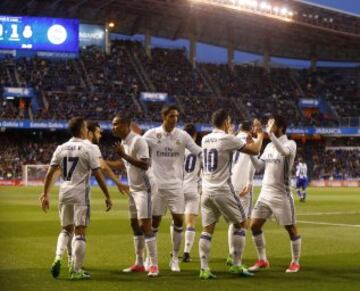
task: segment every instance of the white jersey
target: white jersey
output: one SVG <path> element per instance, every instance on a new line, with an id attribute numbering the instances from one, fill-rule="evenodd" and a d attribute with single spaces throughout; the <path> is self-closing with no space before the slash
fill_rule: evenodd
<path id="1" fill-rule="evenodd" d="M 203 176 L 202 183 L 203 193 L 207 193 L 222 190 L 227 191 L 230 187 L 232 190 L 231 178 L 232 158 L 233 152 L 242 148 L 245 144 L 242 140 L 237 137 L 227 134 L 223 131 L 215 128 L 211 133 L 203 137 L 202 141 L 203 157 Z"/>
<path id="2" fill-rule="evenodd" d="M 201 164 L 201 160 L 200 157 L 193 154 L 188 150 L 186 148 L 185 152 L 184 171 L 184 193 L 198 193 L 200 181 Z"/>
<path id="3" fill-rule="evenodd" d="M 148 145 L 145 140 L 142 136 L 138 135 L 131 131 L 123 141 L 122 141 L 126 154 L 137 160 L 150 159 L 149 153 L 149 149 Z M 128 182 L 130 189 L 130 191 L 134 192 L 143 191 L 149 191 L 150 187 L 150 182 L 146 171 L 140 168 L 133 165 L 125 160 L 124 159 L 125 166 L 127 170 Z"/>
<path id="4" fill-rule="evenodd" d="M 232 183 L 236 192 L 241 191 L 248 183 L 252 183 L 255 172 L 255 169 L 248 154 L 243 153 L 236 151 L 233 155 L 232 173 L 231 178 Z M 249 134 L 241 132 L 236 136 L 239 138 L 245 143 Z"/>
<path id="5" fill-rule="evenodd" d="M 91 175 L 91 171 L 100 168 L 100 162 L 98 157 L 94 152 L 94 147 L 82 139 L 76 138 L 71 138 L 69 141 L 57 147 L 56 151 L 54 153 L 50 163 L 51 166 L 59 166 L 61 170 L 62 180 L 59 192 L 59 202 L 65 204 L 75 204 L 88 205 L 90 201 L 90 185 L 89 183 Z"/>
<path id="6" fill-rule="evenodd" d="M 84 142 L 88 144 L 92 147 L 93 151 L 92 151 L 96 158 L 101 159 L 102 159 L 102 155 L 99 147 L 97 144 L 94 144 L 87 139 L 85 139 Z"/>
<path id="7" fill-rule="evenodd" d="M 260 158 L 262 160 L 265 162 L 265 168 L 261 191 L 258 201 L 262 201 L 272 202 L 275 201 L 282 201 L 285 197 L 291 193 L 290 189 L 291 181 L 291 170 L 293 166 L 297 148 L 296 144 L 293 140 L 289 140 L 285 134 L 278 139 L 281 145 L 285 148 L 289 149 L 290 155 L 286 157 L 279 153 L 272 142 L 267 145 L 263 153 Z"/>
<path id="8" fill-rule="evenodd" d="M 296 177 L 297 177 L 302 179 L 307 178 L 307 167 L 306 163 L 302 162 L 299 162 L 297 166 L 296 167 Z"/>
<path id="9" fill-rule="evenodd" d="M 164 130 L 162 126 L 148 130 L 143 136 L 148 143 L 150 148 L 151 164 L 151 172 L 159 189 L 178 189 L 183 187 L 184 171 L 184 165 L 183 167 L 185 153 L 185 149 L 188 149 L 189 151 L 197 156 L 201 154 L 201 149 L 194 141 L 188 133 L 181 129 L 175 128 L 169 133 Z"/>

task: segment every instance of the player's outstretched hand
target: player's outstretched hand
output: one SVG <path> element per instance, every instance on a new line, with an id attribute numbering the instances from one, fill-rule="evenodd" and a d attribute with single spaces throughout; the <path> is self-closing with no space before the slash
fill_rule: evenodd
<path id="1" fill-rule="evenodd" d="M 123 156 L 125 152 L 123 145 L 122 146 L 121 142 L 116 142 L 114 145 L 115 150 L 119 155 L 120 157 L 124 157 Z"/>
<path id="2" fill-rule="evenodd" d="M 121 183 L 119 183 L 118 182 L 117 187 L 119 191 L 122 195 L 129 195 L 129 188 L 128 186 Z"/>
<path id="3" fill-rule="evenodd" d="M 253 127 L 253 132 L 257 134 L 262 133 L 262 126 L 261 122 L 257 119 L 254 119 L 252 127 Z"/>
<path id="4" fill-rule="evenodd" d="M 250 184 L 246 184 L 248 185 L 244 186 L 242 190 L 239 194 L 240 197 L 243 197 L 244 196 L 251 191 L 252 185 Z"/>
<path id="5" fill-rule="evenodd" d="M 39 198 L 40 202 L 41 202 L 41 206 L 43 211 L 46 212 L 49 210 L 49 199 L 47 195 L 46 197 L 44 193 L 42 193 Z"/>
<path id="6" fill-rule="evenodd" d="M 112 202 L 110 198 L 108 199 L 106 199 L 105 202 L 106 207 L 106 211 L 107 213 L 110 209 L 111 211 L 112 206 Z"/>
<path id="7" fill-rule="evenodd" d="M 272 119 L 269 119 L 267 126 L 267 132 L 269 133 L 273 133 L 275 129 L 275 119 L 271 118 Z"/>

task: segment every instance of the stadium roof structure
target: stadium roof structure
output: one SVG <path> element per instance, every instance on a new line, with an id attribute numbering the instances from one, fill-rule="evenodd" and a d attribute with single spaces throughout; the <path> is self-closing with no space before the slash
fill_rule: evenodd
<path id="1" fill-rule="evenodd" d="M 85 23 L 105 23 L 113 20 L 115 26 L 111 31 L 127 35 L 144 34 L 170 39 L 191 39 L 208 44 L 263 55 L 266 49 L 272 56 L 285 58 L 304 59 L 315 59 L 325 61 L 333 61 L 356 62 L 360 61 L 360 16 L 318 5 L 314 5 L 305 1 L 283 0 L 269 0 L 265 1 L 245 0 L 104 0 L 30 0 L 26 1 L 14 0 L 2 0 L 0 4 L 0 14 L 78 18 Z M 283 17 L 278 12 L 282 7 L 286 7 L 282 12 L 291 14 L 291 17 Z"/>

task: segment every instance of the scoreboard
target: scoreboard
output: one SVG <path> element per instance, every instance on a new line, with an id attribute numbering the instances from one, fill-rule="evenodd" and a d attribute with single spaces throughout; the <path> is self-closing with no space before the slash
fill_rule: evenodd
<path id="1" fill-rule="evenodd" d="M 33 17 L 0 15 L 0 49 L 24 50 L 45 51 L 68 52 L 78 52 L 79 48 L 79 20 L 75 19 L 50 18 L 46 17 Z"/>

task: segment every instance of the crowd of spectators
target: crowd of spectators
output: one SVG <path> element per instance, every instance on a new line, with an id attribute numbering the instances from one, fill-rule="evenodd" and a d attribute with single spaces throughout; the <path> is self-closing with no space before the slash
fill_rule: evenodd
<path id="1" fill-rule="evenodd" d="M 298 156 L 305 158 L 309 168 L 310 178 L 314 180 L 319 179 L 331 179 L 331 180 L 360 178 L 360 146 L 358 140 L 350 138 L 342 138 L 340 142 L 330 139 L 325 142 L 309 141 L 304 144 L 298 144 Z M 49 164 L 52 154 L 58 145 L 66 141 L 70 137 L 65 133 L 38 132 L 14 133 L 8 134 L 0 133 L 0 138 L 2 142 L 0 144 L 0 179 L 22 179 L 22 166 L 28 164 Z M 113 148 L 115 140 L 108 131 L 104 135 L 100 143 L 100 146 L 104 159 L 111 160 L 119 159 Z M 303 150 L 306 146 L 306 152 Z"/>
<path id="2" fill-rule="evenodd" d="M 298 72 L 298 78 L 303 88 L 305 96 L 311 98 L 323 99 L 327 101 L 336 115 L 340 118 L 343 117 L 359 117 L 360 107 L 360 91 L 359 87 L 360 77 L 360 70 L 357 68 L 319 68 L 316 72 L 312 72 L 305 70 Z M 336 120 L 331 120 L 331 117 L 327 116 L 323 116 L 322 125 L 327 121 L 336 124 Z"/>
<path id="3" fill-rule="evenodd" d="M 356 149 L 332 149 L 324 150 L 323 148 L 319 148 L 318 150 L 313 153 L 313 160 L 312 179 L 329 179 L 333 180 L 346 179 L 350 179 L 359 178 L 360 160 L 360 149 L 359 147 Z"/>
<path id="4" fill-rule="evenodd" d="M 67 119 L 75 114 L 101 120 L 110 120 L 115 112 L 125 110 L 133 112 L 139 121 L 159 121 L 159 110 L 162 104 L 154 104 L 142 103 L 139 99 L 140 92 L 151 89 L 157 92 L 166 92 L 172 97 L 172 101 L 179 104 L 183 114 L 183 121 L 209 123 L 211 112 L 220 107 L 229 109 L 236 120 L 249 116 L 265 119 L 273 113 L 285 115 L 292 126 L 307 125 L 323 126 L 336 125 L 336 117 L 358 116 L 360 110 L 359 73 L 357 69 L 334 70 L 330 69 L 319 69 L 315 74 L 304 70 L 295 72 L 289 69 L 274 68 L 269 71 L 253 65 L 236 65 L 230 69 L 227 65 L 217 64 L 199 64 L 198 68 L 193 68 L 187 57 L 185 49 L 154 48 L 151 52 L 151 57 L 147 56 L 140 42 L 120 40 L 112 43 L 111 54 L 108 55 L 94 47 L 82 48 L 79 59 L 51 60 L 38 58 L 4 59 L 0 61 L 0 69 L 1 86 L 30 86 L 34 88 L 42 101 L 39 111 L 33 113 L 32 117 L 36 119 Z M 298 105 L 298 100 L 302 97 L 324 98 L 331 103 L 331 108 L 335 111 L 334 115 L 315 112 L 309 115 L 304 115 Z M 21 113 L 19 104 L 2 100 L 0 108 L 0 119 L 26 118 L 30 116 Z M 137 59 L 142 69 L 140 74 L 132 60 L 133 55 Z M 219 88 L 221 96 L 215 94 L 212 85 Z M 202 69 L 207 72 L 210 79 L 205 81 Z M 147 75 L 150 85 L 140 76 L 142 73 Z"/>

